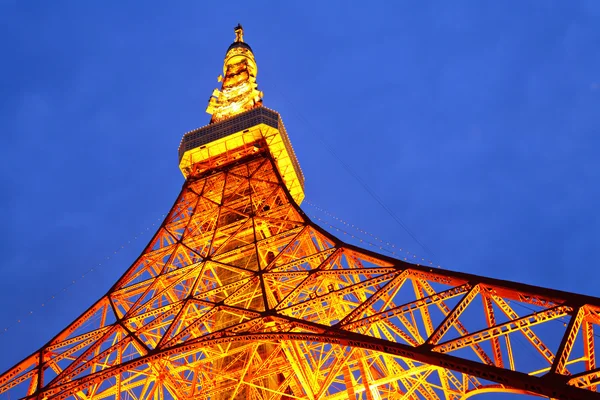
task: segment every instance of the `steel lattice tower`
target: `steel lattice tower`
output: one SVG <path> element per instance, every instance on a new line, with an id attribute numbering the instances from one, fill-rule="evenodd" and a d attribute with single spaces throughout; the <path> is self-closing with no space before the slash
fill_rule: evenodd
<path id="1" fill-rule="evenodd" d="M 256 86 L 257 66 L 251 49 L 243 40 L 243 30 L 238 25 L 235 40 L 226 53 L 221 90 L 215 90 L 206 110 L 213 116 L 209 125 L 184 134 L 179 150 L 180 168 L 187 179 L 169 214 L 137 260 L 102 298 L 40 349 L 0 375 L 0 394 L 31 399 L 348 399 L 460 399 L 491 391 L 517 392 L 563 399 L 599 398 L 600 369 L 595 362 L 595 333 L 600 323 L 600 299 L 577 294 L 411 264 L 346 244 L 313 223 L 298 206 L 304 197 L 303 176 L 278 112 L 262 107 L 262 94 Z M 513 351 L 515 343 L 529 347 L 527 352 Z"/>

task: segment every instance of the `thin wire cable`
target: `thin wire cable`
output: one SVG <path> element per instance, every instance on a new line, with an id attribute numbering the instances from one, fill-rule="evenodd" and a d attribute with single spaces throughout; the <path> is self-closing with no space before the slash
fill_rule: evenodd
<path id="1" fill-rule="evenodd" d="M 518 305 L 533 312 L 534 313 L 539 311 L 520 303 L 518 302 L 513 303 L 517 305 Z M 559 322 L 563 324 L 564 327 L 565 325 L 566 327 L 567 323 L 565 320 L 565 316 L 561 317 L 559 318 L 561 319 L 554 319 L 551 321 Z M 600 337 L 600 334 L 593 333 L 595 337 Z M 573 318 L 573 316 L 570 317 Z"/>
<path id="2" fill-rule="evenodd" d="M 304 203 L 330 217 L 346 226 L 355 230 L 365 235 L 369 236 L 383 245 L 386 245 L 395 250 L 390 250 L 382 246 L 375 244 L 363 239 L 359 238 L 359 241 L 388 252 L 395 256 L 397 256 L 403 253 L 410 255 L 413 260 L 419 265 L 427 264 L 434 265 L 433 261 L 429 259 L 426 259 L 415 254 L 392 243 L 388 242 L 365 230 L 360 228 L 359 227 L 336 216 L 324 209 L 305 199 Z M 350 236 L 354 239 L 354 235 L 349 234 L 342 229 L 339 228 L 332 225 L 327 221 L 314 214 L 309 214 L 310 217 L 319 221 L 342 233 Z M 404 261 L 408 261 L 407 257 L 404 257 Z M 442 268 L 441 265 L 437 265 L 437 268 Z M 421 259 L 422 263 L 417 260 Z"/>
<path id="3" fill-rule="evenodd" d="M 402 254 L 394 250 L 384 247 L 384 242 L 379 239 L 381 244 L 377 244 L 348 232 L 338 226 L 333 225 L 332 223 L 322 219 L 314 214 L 308 214 L 311 219 L 319 221 L 322 225 L 330 228 L 335 230 L 340 233 L 348 236 L 359 241 L 359 242 L 378 249 L 389 253 L 395 257 L 401 257 L 405 261 L 411 261 L 418 265 L 424 265 L 424 263 L 427 263 L 431 266 L 433 266 L 433 262 L 421 258 L 422 263 L 417 260 L 418 256 L 408 251 L 404 252 L 409 255 L 413 257 L 408 257 L 404 254 Z M 439 265 L 436 267 L 441 268 Z M 399 249 L 401 251 L 403 250 Z"/>
<path id="4" fill-rule="evenodd" d="M 50 296 L 37 307 L 38 311 L 45 309 L 46 305 L 54 300 L 62 293 L 64 293 L 91 273 L 93 273 L 97 268 L 102 266 L 102 262 L 99 262 L 81 275 L 81 278 L 75 279 Z M 0 329 L 0 335 L 6 334 L 9 330 L 13 330 L 15 326 L 19 325 L 24 319 L 34 315 L 35 311 L 32 309 L 22 317 L 17 319 Z M 110 254 L 104 258 L 105 262 L 111 259 L 111 257 L 118 253 L 132 243 L 132 240 L 137 240 L 139 235 L 140 236 L 151 229 L 149 226 L 131 239 L 124 243 Z M 161 222 L 166 216 L 166 214 L 162 214 L 156 221 Z M 156 222 L 152 222 L 152 226 L 156 226 Z"/>
<path id="5" fill-rule="evenodd" d="M 371 187 L 359 176 L 351 168 L 335 151 L 323 138 L 321 135 L 317 135 L 316 132 L 317 132 L 307 119 L 302 116 L 282 92 L 279 91 L 275 84 L 275 90 L 288 105 L 296 115 L 307 127 L 309 132 L 318 140 L 343 167 L 363 188 L 392 218 L 398 225 L 402 227 L 413 240 L 422 247 L 425 252 L 434 257 L 435 253 L 431 250 L 424 243 L 420 241 L 412 231 L 383 201 Z"/>
<path id="6" fill-rule="evenodd" d="M 345 225 L 352 228 L 361 233 L 370 236 L 382 244 L 384 244 L 393 248 L 398 248 L 401 252 L 403 249 L 396 246 L 392 243 L 386 242 L 374 235 L 332 214 L 326 210 L 306 200 L 305 199 L 304 203 Z M 317 220 L 332 229 L 343 234 L 359 240 L 360 242 L 387 252 L 395 256 L 398 254 L 396 252 L 385 247 L 360 238 L 353 235 L 314 214 L 310 214 L 309 217 Z M 524 347 L 528 348 L 531 353 L 537 355 L 530 346 L 525 343 L 520 336 L 516 336 L 517 341 Z M 534 313 L 539 311 L 518 302 L 513 303 Z M 558 319 L 554 319 L 551 321 L 562 323 L 565 327 L 567 323 L 564 316 Z M 417 256 L 407 251 L 406 253 L 413 256 L 414 259 Z M 599 334 L 594 333 L 594 336 L 600 337 Z M 403 257 L 406 262 L 408 257 Z M 422 257 L 421 261 L 426 261 Z M 437 268 L 442 268 L 439 264 Z M 428 261 L 431 266 L 432 262 Z"/>

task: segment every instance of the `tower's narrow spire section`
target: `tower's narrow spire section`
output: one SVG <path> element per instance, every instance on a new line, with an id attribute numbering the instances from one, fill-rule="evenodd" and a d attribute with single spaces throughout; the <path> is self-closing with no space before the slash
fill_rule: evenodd
<path id="1" fill-rule="evenodd" d="M 242 25 L 238 23 L 238 24 L 234 29 L 236 36 L 235 42 L 244 42 L 243 37 L 243 29 Z"/>
<path id="2" fill-rule="evenodd" d="M 236 39 L 227 49 L 223 69 L 224 76 L 219 76 L 219 80 L 222 84 L 221 90 L 215 89 L 209 101 L 207 112 L 212 115 L 210 124 L 186 133 L 182 139 L 179 149 L 179 166 L 186 179 L 197 177 L 209 170 L 223 167 L 231 163 L 237 163 L 241 158 L 258 152 L 267 151 L 273 159 L 287 189 L 296 203 L 300 204 L 304 197 L 304 177 L 280 116 L 276 111 L 264 107 L 262 103 L 263 93 L 257 90 L 256 78 L 257 67 L 251 47 L 244 40 L 244 29 L 239 23 L 234 29 Z"/>
<path id="3" fill-rule="evenodd" d="M 225 57 L 223 69 L 223 75 L 218 77 L 218 81 L 222 83 L 221 89 L 215 89 L 209 101 L 206 112 L 212 115 L 211 123 L 218 122 L 231 117 L 240 113 L 262 105 L 262 101 L 263 93 L 257 89 L 256 77 L 257 73 L 257 67 L 251 47 L 245 43 L 243 37 L 244 31 L 242 26 L 239 24 L 234 28 L 235 36 L 235 40 L 229 47 Z"/>

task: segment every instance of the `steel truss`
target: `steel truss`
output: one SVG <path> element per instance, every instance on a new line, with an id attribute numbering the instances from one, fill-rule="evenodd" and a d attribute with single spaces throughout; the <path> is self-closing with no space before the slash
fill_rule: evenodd
<path id="1" fill-rule="evenodd" d="M 223 399 L 460 399 L 488 391 L 518 392 L 563 399 L 599 398 L 600 369 L 596 365 L 594 332 L 600 322 L 600 299 L 533 286 L 411 264 L 348 245 L 312 222 L 291 199 L 268 152 L 263 151 L 232 164 L 190 177 L 163 223 L 141 255 L 105 296 L 40 349 L 0 376 L 0 393 L 31 399 L 162 399 L 166 398 Z"/>

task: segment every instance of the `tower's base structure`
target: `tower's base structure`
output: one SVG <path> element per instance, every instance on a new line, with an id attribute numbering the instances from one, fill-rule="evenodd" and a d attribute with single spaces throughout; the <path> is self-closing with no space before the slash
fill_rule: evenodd
<path id="1" fill-rule="evenodd" d="M 533 286 L 411 264 L 343 243 L 309 220 L 298 206 L 303 196 L 303 177 L 278 114 L 261 106 L 257 100 L 229 114 L 221 108 L 241 98 L 227 89 L 246 82 L 231 72 L 226 58 L 226 74 L 220 99 L 211 101 L 214 123 L 185 135 L 180 148 L 180 165 L 187 179 L 172 209 L 142 254 L 108 293 L 40 349 L 0 376 L 0 398 L 55 399 L 462 399 L 486 392 L 515 392 L 564 399 L 596 399 L 600 373 L 595 357 L 595 334 L 600 323 L 600 299 Z M 248 48 L 239 37 L 227 54 Z"/>

